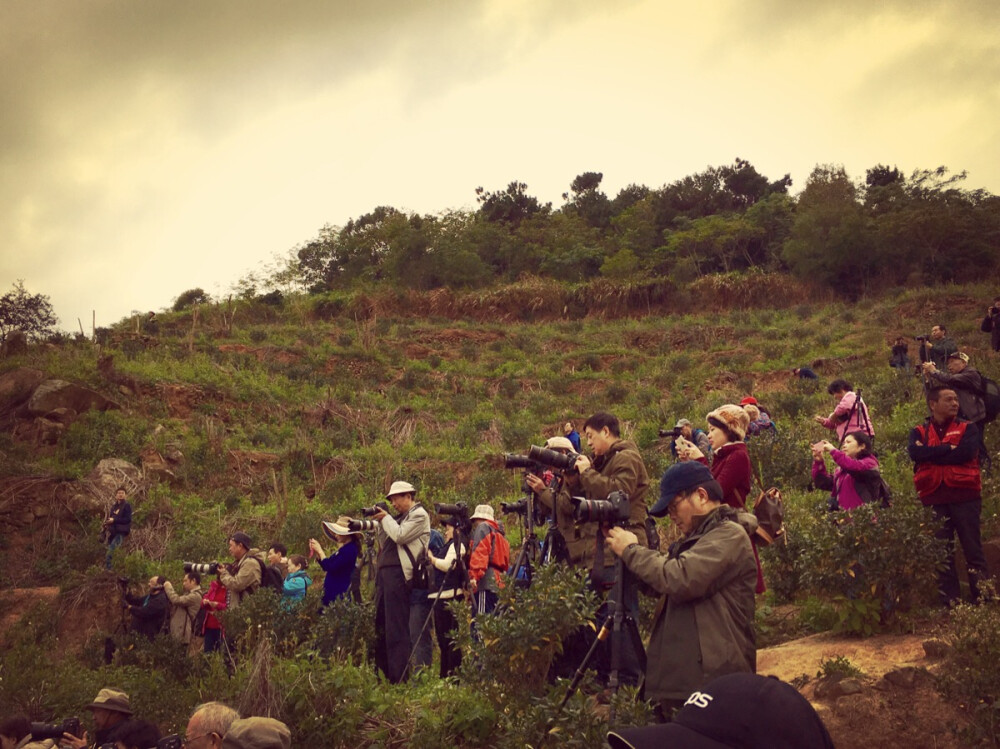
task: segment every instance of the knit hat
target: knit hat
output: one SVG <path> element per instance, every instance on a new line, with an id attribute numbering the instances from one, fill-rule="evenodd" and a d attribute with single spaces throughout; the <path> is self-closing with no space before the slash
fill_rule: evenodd
<path id="1" fill-rule="evenodd" d="M 790 685 L 775 678 L 746 673 L 734 673 L 719 677 L 691 694 L 670 724 L 612 730 L 608 735 L 608 742 L 613 749 L 741 749 L 753 747 L 768 747 L 772 749 L 833 749 L 833 743 L 824 725 L 809 701 Z"/>
<path id="2" fill-rule="evenodd" d="M 92 703 L 86 706 L 87 710 L 100 709 L 122 713 L 126 715 L 131 715 L 133 714 L 130 708 L 129 697 L 125 692 L 107 688 L 104 688 L 100 690 Z"/>
<path id="3" fill-rule="evenodd" d="M 477 519 L 495 521 L 494 509 L 489 504 L 481 504 L 476 506 L 474 514 L 470 518 L 470 520 L 475 520 Z"/>
<path id="4" fill-rule="evenodd" d="M 234 721 L 224 736 L 222 745 L 223 749 L 290 749 L 291 744 L 290 731 L 287 725 L 275 719 L 263 717 L 251 717 Z"/>
<path id="5" fill-rule="evenodd" d="M 395 495 L 406 494 L 415 494 L 416 490 L 410 483 L 403 481 L 394 481 L 386 495 L 386 498 L 390 498 Z"/>
<path id="6" fill-rule="evenodd" d="M 734 441 L 744 439 L 750 422 L 748 414 L 742 407 L 731 404 L 726 404 L 709 413 L 706 417 L 709 423 L 715 422 L 715 425 L 729 432 Z"/>

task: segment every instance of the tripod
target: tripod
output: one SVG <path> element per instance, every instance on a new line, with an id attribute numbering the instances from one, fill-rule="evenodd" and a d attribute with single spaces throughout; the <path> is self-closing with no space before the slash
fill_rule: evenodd
<path id="1" fill-rule="evenodd" d="M 610 639 L 611 652 L 608 684 L 613 696 L 617 694 L 620 684 L 620 677 L 623 629 L 627 630 L 638 658 L 642 674 L 646 672 L 646 657 L 637 623 L 631 613 L 626 610 L 626 586 L 630 589 L 635 584 L 629 572 L 625 568 L 621 558 L 616 556 L 614 568 L 614 580 L 606 602 L 608 612 L 600 630 L 577 670 L 564 697 L 557 710 L 557 715 L 563 709 L 577 689 L 584 676 L 588 666 L 600 644 Z M 615 723 L 615 706 L 613 698 L 609 710 L 609 726 Z"/>
<path id="2" fill-rule="evenodd" d="M 525 506 L 522 524 L 523 532 L 523 543 L 517 558 L 511 568 L 511 575 L 516 585 L 523 587 L 530 586 L 533 578 L 534 564 L 541 559 L 541 547 L 535 533 L 535 508 L 533 492 L 529 490 L 524 498 Z"/>
<path id="3" fill-rule="evenodd" d="M 116 581 L 119 594 L 119 608 L 120 616 L 119 621 L 116 626 L 111 635 L 106 638 L 104 644 L 104 660 L 107 665 L 111 665 L 117 646 L 114 639 L 127 634 L 129 630 L 127 614 L 128 610 L 128 605 L 125 597 L 127 589 L 128 580 L 124 578 L 117 578 Z"/>
<path id="4" fill-rule="evenodd" d="M 373 582 L 375 578 L 375 535 L 371 532 L 364 534 L 365 546 L 364 550 L 360 553 L 354 570 L 351 579 L 351 596 L 355 603 L 362 603 L 362 591 L 361 589 L 362 577 L 367 568 L 367 578 L 369 582 Z"/>

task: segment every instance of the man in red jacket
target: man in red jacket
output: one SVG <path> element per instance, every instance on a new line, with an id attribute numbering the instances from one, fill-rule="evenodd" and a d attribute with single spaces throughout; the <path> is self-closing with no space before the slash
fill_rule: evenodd
<path id="1" fill-rule="evenodd" d="M 940 603 L 949 607 L 960 600 L 960 587 L 954 559 L 954 535 L 958 536 L 966 559 L 971 601 L 979 601 L 978 579 L 989 576 L 982 547 L 980 526 L 981 506 L 981 479 L 978 459 L 979 437 L 976 425 L 958 418 L 959 402 L 956 392 L 948 387 L 934 387 L 926 393 L 931 415 L 925 423 L 914 428 L 910 433 L 908 452 L 914 463 L 914 484 L 922 503 L 932 508 L 935 517 L 942 525 L 936 536 L 947 543 L 947 560 L 938 573 Z"/>

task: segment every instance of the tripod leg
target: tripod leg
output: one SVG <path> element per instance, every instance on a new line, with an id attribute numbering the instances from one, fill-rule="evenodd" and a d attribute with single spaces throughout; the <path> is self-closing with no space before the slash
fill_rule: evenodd
<path id="1" fill-rule="evenodd" d="M 587 668 L 599 645 L 607 639 L 610 635 L 610 630 L 607 625 L 607 620 L 598 633 L 583 659 L 575 674 L 559 707 L 559 711 L 566 705 L 579 686 L 586 672 Z"/>

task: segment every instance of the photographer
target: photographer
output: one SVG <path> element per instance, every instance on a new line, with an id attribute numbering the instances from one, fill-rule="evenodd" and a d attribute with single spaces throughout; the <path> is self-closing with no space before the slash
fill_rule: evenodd
<path id="1" fill-rule="evenodd" d="M 132 515 L 132 507 L 126 499 L 126 489 L 120 485 L 116 491 L 114 503 L 109 510 L 108 515 L 103 524 L 103 532 L 108 544 L 105 565 L 105 569 L 111 569 L 111 562 L 113 553 L 123 542 L 125 537 L 130 534 Z"/>
<path id="2" fill-rule="evenodd" d="M 336 552 L 328 556 L 320 543 L 314 538 L 309 539 L 309 552 L 317 557 L 320 568 L 325 572 L 324 587 L 321 609 L 331 604 L 340 597 L 348 598 L 352 579 L 361 550 L 361 533 L 351 531 L 348 525 L 352 519 L 347 516 L 339 516 L 336 522 L 322 521 L 322 530 L 327 537 L 338 545 Z"/>
<path id="3" fill-rule="evenodd" d="M 186 645 L 191 643 L 193 632 L 193 624 L 201 606 L 203 593 L 200 586 L 201 578 L 199 572 L 192 571 L 185 573 L 182 583 L 183 595 L 175 592 L 171 582 L 167 580 L 164 584 L 164 592 L 172 607 L 169 629 L 171 636 L 179 642 Z"/>
<path id="4" fill-rule="evenodd" d="M 151 640 L 164 629 L 164 624 L 169 614 L 170 605 L 167 597 L 164 592 L 164 585 L 167 579 L 163 576 L 154 576 L 148 580 L 148 593 L 144 596 L 135 596 L 126 592 L 124 598 L 133 620 L 132 628 L 136 632 L 144 635 Z"/>
<path id="5" fill-rule="evenodd" d="M 399 683 L 407 678 L 409 654 L 411 649 L 410 610 L 412 583 L 418 560 L 422 564 L 430 536 L 430 519 L 428 513 L 416 500 L 416 489 L 406 481 L 394 481 L 386 496 L 398 514 L 394 518 L 381 508 L 372 518 L 380 524 L 377 534 L 380 548 L 376 564 L 376 665 L 391 683 Z"/>
<path id="6" fill-rule="evenodd" d="M 457 561 L 466 554 L 466 546 L 458 543 L 455 535 L 462 522 L 461 518 L 446 515 L 441 521 L 444 527 L 444 546 L 437 550 L 428 547 L 427 556 L 428 561 L 436 570 L 433 582 L 434 591 L 427 596 L 431 599 L 438 599 L 438 603 L 434 607 L 434 627 L 440 651 L 440 677 L 444 678 L 452 674 L 461 665 L 461 651 L 456 647 L 452 632 L 458 627 L 455 617 L 446 602 L 464 597 L 462 574 Z"/>
<path id="7" fill-rule="evenodd" d="M 933 325 L 929 336 L 917 336 L 917 341 L 921 343 L 920 354 L 920 363 L 931 362 L 939 369 L 945 369 L 948 356 L 958 350 L 954 341 L 946 336 L 947 331 L 945 325 Z"/>
<path id="8" fill-rule="evenodd" d="M 131 718 L 118 725 L 110 732 L 107 743 L 114 743 L 116 749 L 149 749 L 156 746 L 161 738 L 160 729 L 152 722 Z"/>
<path id="9" fill-rule="evenodd" d="M 476 506 L 474 514 L 470 518 L 474 527 L 470 543 L 471 553 L 469 564 L 470 587 L 474 598 L 474 617 L 494 612 L 497 603 L 499 591 L 505 586 L 500 575 L 506 572 L 510 562 L 510 549 L 509 544 L 495 520 L 493 508 L 485 503 Z"/>
<path id="10" fill-rule="evenodd" d="M 722 504 L 722 488 L 705 465 L 692 461 L 672 465 L 660 482 L 660 499 L 650 511 L 657 518 L 668 514 L 684 535 L 666 554 L 643 548 L 635 534 L 619 527 L 605 531 L 607 548 L 620 557 L 629 571 L 664 597 L 657 608 L 649 643 L 644 696 L 660 705 L 664 719 L 692 693 L 715 676 L 736 672 L 755 671 L 754 594 L 756 567 L 749 537 L 756 527 L 756 518 Z"/>
<path id="11" fill-rule="evenodd" d="M 220 582 L 229 593 L 228 608 L 237 608 L 244 597 L 254 592 L 261 585 L 262 571 L 267 562 L 260 549 L 252 548 L 252 541 L 246 533 L 236 532 L 229 539 L 229 550 L 234 559 L 234 563 L 227 565 L 219 565 L 216 573 Z"/>
<path id="12" fill-rule="evenodd" d="M 203 647 L 206 654 L 214 652 L 220 649 L 223 643 L 225 634 L 220 620 L 217 615 L 227 609 L 227 601 L 229 597 L 226 589 L 217 578 L 211 582 L 208 592 L 202 598 L 201 607 L 206 610 L 206 614 L 203 627 L 193 634 L 204 637 Z"/>
<path id="13" fill-rule="evenodd" d="M 574 506 L 569 498 L 568 487 L 565 494 L 559 494 L 559 489 L 563 484 L 564 471 L 556 469 L 548 469 L 540 476 L 528 470 L 525 475 L 525 483 L 536 496 L 541 514 L 552 518 L 555 526 L 553 534 L 555 538 L 553 557 L 556 561 L 564 562 L 577 567 L 585 567 L 594 547 L 594 535 L 593 526 L 586 528 L 577 524 L 574 519 Z M 546 442 L 544 447 L 561 455 L 567 455 L 576 452 L 570 440 L 565 437 L 551 437 Z"/>
<path id="14" fill-rule="evenodd" d="M 685 417 L 677 421 L 673 431 L 674 437 L 671 443 L 671 453 L 675 459 L 679 457 L 678 450 L 678 437 L 682 437 L 685 440 L 693 444 L 700 449 L 705 458 L 710 462 L 712 461 L 712 447 L 707 435 L 703 430 L 693 427 L 692 423 Z"/>
<path id="15" fill-rule="evenodd" d="M 94 741 L 93 746 L 100 746 L 111 740 L 111 735 L 115 728 L 130 718 L 133 714 L 130 708 L 129 698 L 126 693 L 114 689 L 102 688 L 98 693 L 93 702 L 84 708 L 92 712 L 94 727 Z M 59 743 L 60 746 L 75 749 L 84 749 L 91 745 L 88 741 L 88 735 L 86 731 L 81 738 L 76 737 L 65 733 Z"/>
<path id="16" fill-rule="evenodd" d="M 842 442 L 847 433 L 855 431 L 864 431 L 871 437 L 875 437 L 873 427 L 866 404 L 859 397 L 849 382 L 839 378 L 832 381 L 828 386 L 827 391 L 838 402 L 833 411 L 827 416 L 815 415 L 813 420 L 829 430 L 836 430 L 838 441 Z"/>
<path id="17" fill-rule="evenodd" d="M 994 298 L 993 304 L 987 310 L 981 324 L 981 331 L 985 333 L 989 333 L 991 337 L 991 347 L 996 352 L 1000 352 L 1000 295 Z"/>

